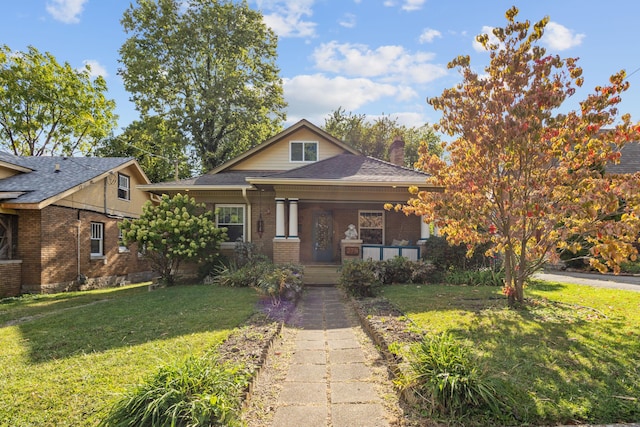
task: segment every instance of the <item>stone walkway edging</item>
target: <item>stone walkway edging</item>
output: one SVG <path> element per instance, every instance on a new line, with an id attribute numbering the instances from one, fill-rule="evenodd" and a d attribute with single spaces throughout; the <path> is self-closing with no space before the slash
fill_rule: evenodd
<path id="1" fill-rule="evenodd" d="M 400 365 L 402 362 L 402 358 L 392 353 L 389 349 L 389 345 L 383 335 L 375 328 L 371 324 L 367 319 L 367 315 L 361 311 L 356 302 L 349 296 L 346 297 L 357 316 L 362 328 L 375 344 L 378 350 L 387 363 L 390 374 L 394 382 L 404 374 Z M 405 404 L 411 405 L 416 403 L 416 399 L 413 390 L 409 388 L 398 389 L 396 385 L 399 396 Z"/>

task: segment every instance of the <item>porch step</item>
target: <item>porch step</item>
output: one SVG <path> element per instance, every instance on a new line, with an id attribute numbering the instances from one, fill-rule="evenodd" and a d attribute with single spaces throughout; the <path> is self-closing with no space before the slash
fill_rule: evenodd
<path id="1" fill-rule="evenodd" d="M 303 281 L 305 285 L 336 285 L 340 274 L 338 271 L 339 265 L 306 265 L 304 271 L 304 276 Z"/>

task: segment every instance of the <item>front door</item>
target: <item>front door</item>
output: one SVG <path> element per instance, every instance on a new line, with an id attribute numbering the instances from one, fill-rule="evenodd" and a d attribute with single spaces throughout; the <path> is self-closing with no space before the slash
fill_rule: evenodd
<path id="1" fill-rule="evenodd" d="M 313 213 L 313 230 L 312 241 L 313 245 L 312 250 L 314 262 L 333 262 L 333 224 L 332 213 L 328 211 L 321 211 Z"/>

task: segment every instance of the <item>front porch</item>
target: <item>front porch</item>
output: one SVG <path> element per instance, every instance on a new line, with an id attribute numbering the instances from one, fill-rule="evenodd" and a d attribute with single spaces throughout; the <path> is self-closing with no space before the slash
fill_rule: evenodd
<path id="1" fill-rule="evenodd" d="M 358 258 L 386 259 L 398 254 L 414 260 L 420 259 L 419 242 L 429 237 L 429 227 L 421 221 L 420 217 L 384 210 L 384 202 L 348 201 L 319 201 L 281 198 L 276 200 L 276 236 L 273 240 L 273 260 L 277 263 L 291 262 L 306 265 L 340 265 L 343 261 L 341 243 L 350 224 L 355 225 L 358 234 L 357 239 L 362 241 L 363 248 L 359 249 Z"/>

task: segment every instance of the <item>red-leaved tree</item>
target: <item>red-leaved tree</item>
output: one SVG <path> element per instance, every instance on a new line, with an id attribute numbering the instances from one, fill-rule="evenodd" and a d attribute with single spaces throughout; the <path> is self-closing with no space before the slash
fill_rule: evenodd
<path id="1" fill-rule="evenodd" d="M 398 205 L 394 208 L 409 214 L 426 215 L 426 221 L 435 221 L 451 244 L 466 243 L 470 251 L 480 243 L 492 242 L 489 254 L 503 258 L 506 275 L 504 289 L 511 305 L 524 302 L 524 282 L 546 262 L 556 260 L 562 251 L 587 251 L 586 259 L 597 269 L 619 271 L 620 262 L 636 258 L 640 212 L 639 175 L 613 176 L 605 173 L 607 165 L 619 162 L 621 149 L 627 143 L 639 140 L 640 126 L 632 123 L 629 115 L 619 115 L 616 107 L 628 85 L 623 71 L 613 75 L 608 85 L 599 87 L 581 103 L 579 110 L 563 114 L 559 109 L 584 81 L 576 59 L 549 55 L 539 43 L 548 21 L 547 17 L 531 27 L 529 21 L 517 22 L 518 9 L 514 7 L 506 12 L 507 26 L 493 30 L 494 39 L 485 34 L 476 38 L 490 54 L 490 63 L 480 75 L 471 67 L 469 57 L 461 56 L 451 62 L 448 67 L 460 69 L 462 83 L 427 101 L 443 114 L 438 129 L 454 139 L 444 147 L 449 155 L 447 160 L 425 154 L 421 158 L 420 167 L 432 175 L 429 183 L 444 187 L 444 193 L 424 192 L 412 187 L 412 197 L 406 205 Z"/>

